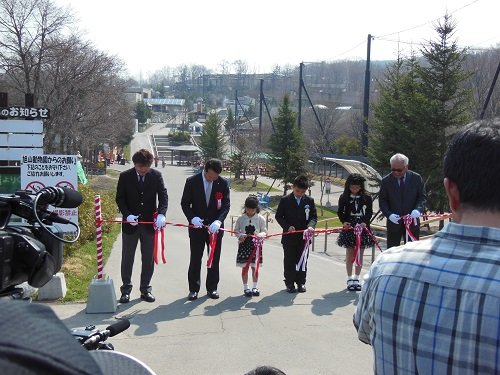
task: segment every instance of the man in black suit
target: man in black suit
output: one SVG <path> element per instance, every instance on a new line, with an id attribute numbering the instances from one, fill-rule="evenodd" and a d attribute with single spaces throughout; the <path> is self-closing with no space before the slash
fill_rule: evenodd
<path id="1" fill-rule="evenodd" d="M 297 230 L 307 230 L 313 233 L 317 222 L 317 214 L 315 204 L 313 199 L 304 194 L 310 186 L 309 181 L 306 176 L 299 176 L 294 179 L 291 194 L 281 198 L 276 211 L 275 217 L 285 233 Z M 298 292 L 302 293 L 306 291 L 306 274 L 307 270 L 296 270 L 296 266 L 299 262 L 304 248 L 303 232 L 295 234 L 282 235 L 281 241 L 284 252 L 284 281 L 288 292 L 293 293 Z M 295 287 L 295 282 L 297 285 L 297 290 Z"/>
<path id="2" fill-rule="evenodd" d="M 166 221 L 165 217 L 168 205 L 168 194 L 161 173 L 151 168 L 154 156 L 147 150 L 141 149 L 132 156 L 134 167 L 120 174 L 117 187 L 116 202 L 126 222 L 122 224 L 122 250 L 121 273 L 122 281 L 120 302 L 125 303 L 129 302 L 132 287 L 131 278 L 136 248 L 139 240 L 141 244 L 141 257 L 142 265 L 140 285 L 141 299 L 153 303 L 155 299 L 151 292 L 152 288 L 150 284 L 154 269 L 154 259 L 153 255 L 154 245 L 154 229 L 153 225 L 144 224 L 138 225 L 138 220 L 152 222 L 154 212 L 158 212 L 155 223 L 158 228 L 164 228 Z"/>
<path id="3" fill-rule="evenodd" d="M 207 271 L 206 288 L 208 297 L 214 299 L 220 298 L 217 289 L 219 278 L 219 264 L 223 232 L 218 230 L 224 227 L 223 223 L 230 209 L 230 200 L 228 182 L 219 176 L 222 170 L 222 162 L 217 159 L 210 159 L 206 163 L 202 172 L 187 179 L 185 185 L 181 201 L 181 206 L 184 213 L 189 222 L 195 228 L 189 228 L 190 246 L 190 263 L 188 273 L 189 291 L 188 300 L 196 300 L 200 289 L 201 267 L 204 248 L 209 242 L 209 234 L 204 226 L 208 226 L 208 230 L 212 233 L 218 233 L 218 238 L 212 265 Z"/>
<path id="4" fill-rule="evenodd" d="M 412 171 L 408 170 L 408 159 L 404 154 L 397 153 L 391 157 L 390 161 L 391 169 L 391 173 L 382 178 L 379 195 L 379 202 L 380 208 L 383 214 L 387 219 L 387 248 L 400 245 L 401 236 L 406 243 L 405 236 L 406 231 L 402 217 L 409 214 L 414 220 L 410 226 L 411 233 L 418 239 L 420 231 L 420 225 L 419 218 L 425 207 L 426 201 L 426 193 L 422 177 L 418 174 Z"/>

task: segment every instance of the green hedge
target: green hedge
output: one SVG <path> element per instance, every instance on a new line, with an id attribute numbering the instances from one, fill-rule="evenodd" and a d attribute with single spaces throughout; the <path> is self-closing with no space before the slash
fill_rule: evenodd
<path id="1" fill-rule="evenodd" d="M 83 185 L 79 184 L 79 190 L 83 197 L 83 202 L 79 207 L 79 224 L 81 231 L 81 233 L 78 241 L 70 245 L 65 245 L 64 251 L 65 255 L 70 255 L 88 241 L 95 241 L 96 235 L 95 210 L 95 195 L 98 193 L 92 189 L 89 185 Z M 118 215 L 117 206 L 115 200 L 115 191 L 107 191 L 103 192 L 99 192 L 101 199 L 101 210 L 103 219 L 113 219 Z M 103 236 L 111 231 L 112 225 L 120 225 L 118 224 L 104 224 L 102 228 L 103 230 Z"/>

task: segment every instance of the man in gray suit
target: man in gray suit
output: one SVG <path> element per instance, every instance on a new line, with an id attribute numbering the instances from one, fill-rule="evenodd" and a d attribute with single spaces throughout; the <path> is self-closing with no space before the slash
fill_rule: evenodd
<path id="1" fill-rule="evenodd" d="M 406 230 L 402 219 L 404 215 L 409 215 L 414 219 L 409 229 L 418 240 L 420 231 L 420 225 L 419 218 L 424 209 L 426 202 L 426 193 L 422 178 L 420 175 L 408 169 L 409 158 L 402 154 L 398 153 L 390 157 L 391 173 L 383 177 L 380 188 L 379 197 L 379 202 L 380 208 L 383 214 L 387 219 L 387 248 L 400 245 L 401 236 L 405 242 L 405 237 Z"/>

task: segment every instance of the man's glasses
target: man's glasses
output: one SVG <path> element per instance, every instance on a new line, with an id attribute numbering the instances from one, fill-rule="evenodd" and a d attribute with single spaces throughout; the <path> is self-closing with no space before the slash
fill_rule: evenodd
<path id="1" fill-rule="evenodd" d="M 402 169 L 392 168 L 391 171 L 394 172 L 400 172 L 398 173 L 403 172 L 404 169 Z"/>

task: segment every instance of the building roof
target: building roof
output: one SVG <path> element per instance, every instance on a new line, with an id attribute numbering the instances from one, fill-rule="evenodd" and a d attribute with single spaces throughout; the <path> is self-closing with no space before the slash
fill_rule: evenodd
<path id="1" fill-rule="evenodd" d="M 168 98 L 170 99 L 156 98 L 153 98 L 149 99 L 144 99 L 145 104 L 157 105 L 178 106 L 184 106 L 185 102 L 185 99 L 176 99 Z"/>

